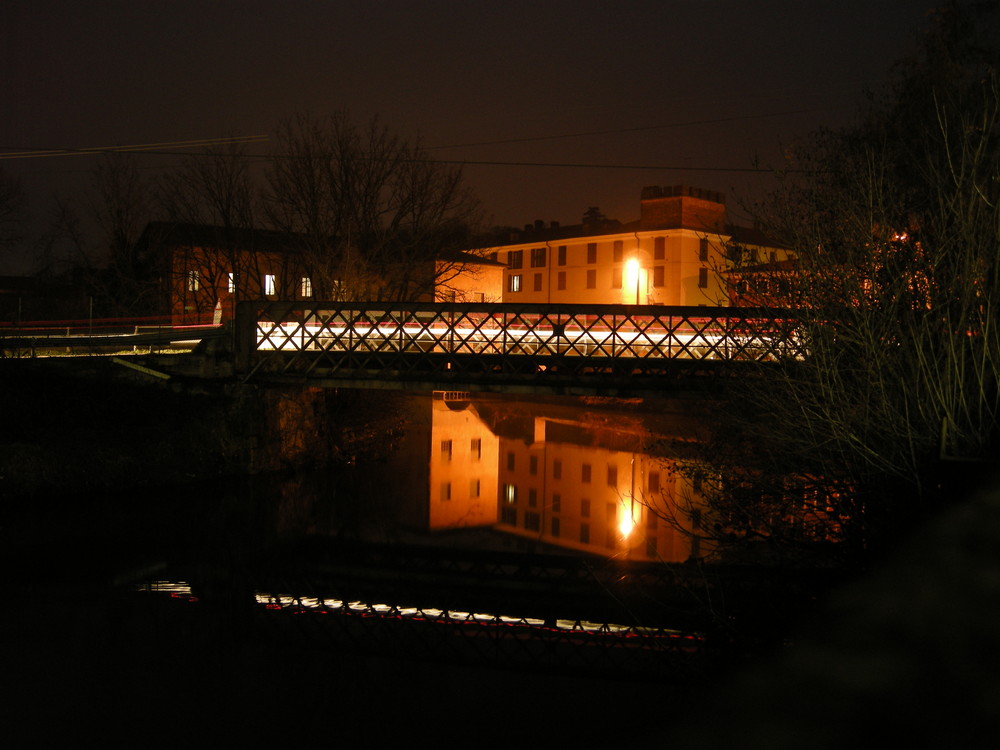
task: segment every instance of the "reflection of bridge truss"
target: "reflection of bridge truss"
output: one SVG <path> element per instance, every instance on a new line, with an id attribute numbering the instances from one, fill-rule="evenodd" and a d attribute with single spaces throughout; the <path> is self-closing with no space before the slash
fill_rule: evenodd
<path id="1" fill-rule="evenodd" d="M 440 383 L 491 385 L 594 382 L 635 384 L 635 379 L 696 371 L 725 362 L 773 361 L 802 357 L 805 351 L 790 311 L 739 308 L 565 305 L 338 303 L 244 303 L 237 311 L 237 370 L 246 378 L 263 375 L 273 378 L 424 380 Z"/>

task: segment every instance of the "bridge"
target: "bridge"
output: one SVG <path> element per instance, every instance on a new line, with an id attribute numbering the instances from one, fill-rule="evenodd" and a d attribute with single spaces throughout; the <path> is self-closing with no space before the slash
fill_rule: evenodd
<path id="1" fill-rule="evenodd" d="M 235 371 L 244 381 L 309 382 L 317 385 L 391 388 L 477 390 L 610 396 L 662 391 L 695 375 L 717 374 L 724 366 L 804 357 L 805 349 L 797 318 L 791 311 L 753 308 L 674 307 L 623 305 L 523 304 L 319 303 L 245 302 L 237 308 L 234 333 Z"/>
<path id="2" fill-rule="evenodd" d="M 116 354 L 122 363 L 156 374 L 160 371 L 204 378 L 232 378 L 245 382 L 387 389 L 486 391 L 618 396 L 653 394 L 706 381 L 702 376 L 738 372 L 747 364 L 802 358 L 807 352 L 794 311 L 757 308 L 547 304 L 455 304 L 363 302 L 286 302 L 265 300 L 239 303 L 234 320 L 224 326 L 80 326 L 42 325 L 0 328 L 0 353 L 35 356 L 72 352 Z M 173 346 L 195 349 L 189 356 L 155 357 L 154 349 Z M 123 355 L 142 348 L 150 352 L 140 363 Z"/>

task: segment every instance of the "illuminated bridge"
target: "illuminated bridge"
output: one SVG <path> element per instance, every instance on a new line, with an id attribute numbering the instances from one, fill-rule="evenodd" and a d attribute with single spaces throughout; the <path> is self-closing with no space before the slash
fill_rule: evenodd
<path id="1" fill-rule="evenodd" d="M 570 394 L 625 395 L 647 391 L 658 392 L 692 376 L 730 372 L 747 363 L 802 358 L 806 349 L 791 311 L 769 309 L 608 305 L 498 304 L 305 303 L 247 302 L 238 306 L 234 331 L 235 374 L 244 381 L 306 383 L 331 386 L 543 392 Z"/>

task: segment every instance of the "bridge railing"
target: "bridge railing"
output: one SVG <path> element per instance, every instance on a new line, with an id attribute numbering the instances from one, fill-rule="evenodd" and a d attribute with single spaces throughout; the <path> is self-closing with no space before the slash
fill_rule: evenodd
<path id="1" fill-rule="evenodd" d="M 269 361 L 283 371 L 369 368 L 392 366 L 411 369 L 421 364 L 451 369 L 489 362 L 489 368 L 518 371 L 517 361 L 530 361 L 529 371 L 570 363 L 621 362 L 650 368 L 672 360 L 768 361 L 803 357 L 806 352 L 794 312 L 768 309 L 607 305 L 386 303 L 382 302 L 317 302 L 307 303 L 259 302 L 242 304 L 237 310 L 237 370 L 246 374 Z"/>

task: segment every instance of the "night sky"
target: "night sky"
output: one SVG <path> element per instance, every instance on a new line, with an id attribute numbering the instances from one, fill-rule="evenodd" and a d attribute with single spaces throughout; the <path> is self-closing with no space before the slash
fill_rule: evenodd
<path id="1" fill-rule="evenodd" d="M 882 83 L 893 62 L 910 49 L 935 0 L 844 0 L 808 3 L 797 0 L 634 1 L 424 2 L 306 2 L 190 0 L 6 0 L 0 4 L 1 169 L 20 178 L 30 195 L 34 222 L 43 222 L 51 193 L 70 193 L 92 164 L 92 157 L 8 158 L 8 151 L 142 144 L 268 134 L 284 118 L 301 111 L 320 115 L 347 108 L 357 120 L 377 114 L 393 129 L 420 135 L 433 156 L 470 162 L 464 173 L 494 223 L 519 225 L 538 219 L 576 223 L 588 205 L 624 221 L 635 219 L 642 185 L 687 183 L 738 195 L 750 193 L 762 177 L 747 171 L 756 156 L 766 165 L 776 163 L 783 144 L 818 126 L 848 123 L 861 93 Z M 485 165 L 476 162 L 587 164 L 576 167 Z M 267 142 L 250 146 L 251 153 L 267 154 Z"/>

